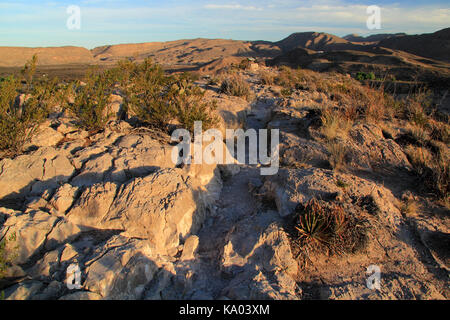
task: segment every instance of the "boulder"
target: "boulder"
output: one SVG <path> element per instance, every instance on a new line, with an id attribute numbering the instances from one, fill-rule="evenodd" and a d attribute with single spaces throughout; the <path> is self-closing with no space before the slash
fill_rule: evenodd
<path id="1" fill-rule="evenodd" d="M 138 299 L 142 296 L 145 287 L 153 278 L 158 269 L 157 265 L 152 260 L 149 256 L 150 252 L 147 242 L 141 241 L 133 241 L 127 244 L 102 253 L 86 270 L 86 280 L 84 284 L 85 288 L 102 296 L 103 299 L 128 300 L 133 300 Z"/>
<path id="2" fill-rule="evenodd" d="M 49 215 L 48 213 L 40 211 L 34 211 L 28 214 L 18 214 L 8 218 L 0 232 L 1 237 L 7 237 L 7 239 L 14 235 L 15 241 L 7 241 L 6 250 L 16 256 L 13 262 L 16 264 L 24 264 L 35 254 L 39 254 L 44 247 L 47 240 L 47 237 L 54 227 L 58 219 L 57 217 Z"/>
<path id="3" fill-rule="evenodd" d="M 33 136 L 29 144 L 29 145 L 39 147 L 49 147 L 57 145 L 64 137 L 64 135 L 56 130 L 52 128 L 47 126 L 40 130 L 39 130 L 37 134 Z"/>
<path id="4" fill-rule="evenodd" d="M 21 155 L 14 159 L 4 159 L 0 161 L 0 199 L 21 198 L 31 194 L 36 195 L 40 195 L 46 190 L 55 188 L 68 181 L 75 171 L 75 169 L 65 153 L 50 147 L 43 147 L 36 151 L 26 155 Z"/>

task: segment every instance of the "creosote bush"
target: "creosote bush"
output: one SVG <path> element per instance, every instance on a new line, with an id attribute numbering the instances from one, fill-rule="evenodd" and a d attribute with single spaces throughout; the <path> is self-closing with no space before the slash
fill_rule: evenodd
<path id="1" fill-rule="evenodd" d="M 111 110 L 109 110 L 111 93 L 118 90 L 123 98 L 123 106 L 128 113 L 136 117 L 142 122 L 150 126 L 163 130 L 170 124 L 178 124 L 189 130 L 193 130 L 193 121 L 203 121 L 204 128 L 212 127 L 218 121 L 214 114 L 215 102 L 204 101 L 204 91 L 194 84 L 196 76 L 188 74 L 167 75 L 159 64 L 154 64 L 151 59 L 146 59 L 141 64 L 126 60 L 118 62 L 117 66 L 100 74 L 93 72 L 88 75 L 84 85 L 78 83 L 74 85 L 76 98 L 70 109 L 79 121 L 80 126 L 90 130 L 99 130 L 103 128 L 110 117 Z"/>
<path id="2" fill-rule="evenodd" d="M 44 79 L 37 81 L 33 81 L 33 77 L 36 67 L 37 59 L 35 55 L 26 65 L 22 73 L 26 82 L 25 89 L 21 84 L 21 79 L 17 79 L 12 76 L 6 78 L 0 82 L 0 150 L 3 156 L 14 156 L 21 153 L 23 147 L 32 137 L 36 133 L 39 126 L 47 117 L 50 111 L 50 106 L 60 102 L 60 97 L 58 83 L 57 79 L 50 80 Z"/>
<path id="3" fill-rule="evenodd" d="M 109 116 L 109 99 L 112 92 L 112 78 L 107 78 L 108 73 L 97 74 L 92 69 L 86 78 L 84 85 L 77 81 L 73 86 L 75 93 L 74 103 L 69 105 L 69 109 L 77 119 L 80 127 L 93 131 L 100 130 L 105 126 Z"/>
<path id="4" fill-rule="evenodd" d="M 166 75 L 160 66 L 152 63 L 151 60 L 145 60 L 142 64 L 131 66 L 127 86 L 124 90 L 125 96 L 126 108 L 140 119 L 155 127 L 164 128 L 170 123 L 176 122 L 184 128 L 193 131 L 194 121 L 203 121 L 203 127 L 207 129 L 215 125 L 219 120 L 213 113 L 216 107 L 215 101 L 205 101 L 204 96 L 205 92 L 200 88 L 194 84 L 195 78 L 191 74 L 185 73 L 177 75 Z"/>

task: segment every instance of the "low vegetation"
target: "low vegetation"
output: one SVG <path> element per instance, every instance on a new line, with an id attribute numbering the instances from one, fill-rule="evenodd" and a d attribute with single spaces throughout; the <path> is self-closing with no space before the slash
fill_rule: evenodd
<path id="1" fill-rule="evenodd" d="M 346 154 L 346 149 L 345 147 L 342 143 L 337 140 L 332 140 L 334 141 L 330 141 L 326 144 L 328 152 L 330 153 L 329 162 L 332 168 L 337 171 L 341 171 L 345 169 L 346 159 L 345 160 Z"/>
<path id="2" fill-rule="evenodd" d="M 360 249 L 365 245 L 367 230 L 366 222 L 358 219 L 345 211 L 343 207 L 335 203 L 330 203 L 312 198 L 305 206 L 299 205 L 296 211 L 294 239 L 294 243 L 298 248 L 300 254 L 308 254 L 321 253 L 336 254 L 353 253 Z"/>
<path id="3" fill-rule="evenodd" d="M 34 57 L 26 66 L 22 73 L 24 77 L 22 79 L 11 76 L 6 78 L 0 82 L 0 151 L 3 156 L 14 156 L 21 153 L 25 144 L 29 141 L 36 132 L 39 126 L 47 117 L 50 111 L 50 107 L 56 103 L 60 102 L 59 88 L 57 79 L 50 80 L 44 79 L 32 82 L 34 72 L 36 67 L 37 59 Z M 22 86 L 21 80 L 25 80 L 26 86 Z"/>
<path id="4" fill-rule="evenodd" d="M 105 74 L 96 74 L 92 70 L 86 78 L 86 82 L 82 84 L 79 82 L 74 83 L 72 86 L 75 94 L 75 98 L 73 103 L 68 104 L 68 108 L 77 119 L 77 124 L 83 128 L 92 131 L 101 130 L 105 125 L 109 117 L 110 111 L 108 111 L 110 94 L 112 93 L 112 84 L 110 79 Z"/>
<path id="5" fill-rule="evenodd" d="M 427 190 L 432 192 L 439 197 L 443 199 L 450 197 L 450 165 L 448 152 L 444 146 L 434 154 L 431 151 L 424 147 L 420 147 L 409 145 L 405 151 L 411 164 L 419 178 L 422 180 L 424 186 Z"/>
<path id="6" fill-rule="evenodd" d="M 233 74 L 228 77 L 222 82 L 221 87 L 220 89 L 222 93 L 233 96 L 241 97 L 245 99 L 250 100 L 252 96 L 250 86 L 241 76 L 237 74 Z"/>
<path id="7" fill-rule="evenodd" d="M 15 250 L 8 250 L 6 246 L 10 243 L 15 243 L 16 241 L 16 234 L 14 233 L 7 237 L 5 236 L 4 238 L 0 240 L 0 279 L 4 277 L 7 273 L 8 268 L 13 260 L 15 259 L 16 255 Z M 12 246 L 7 246 L 10 247 Z"/>
<path id="8" fill-rule="evenodd" d="M 127 60 L 119 62 L 116 67 L 105 71 L 94 69 L 88 72 L 83 82 L 77 81 L 68 84 L 60 83 L 56 78 L 51 80 L 44 78 L 36 79 L 34 75 L 36 70 L 37 59 L 35 55 L 22 69 L 20 78 L 10 77 L 4 78 L 0 83 L 0 151 L 3 156 L 11 157 L 24 152 L 23 148 L 37 132 L 40 125 L 57 106 L 61 110 L 68 110 L 75 118 L 79 127 L 92 132 L 102 130 L 111 118 L 110 99 L 113 92 L 122 95 L 124 101 L 123 108 L 142 122 L 154 127 L 165 130 L 169 124 L 174 123 L 193 131 L 193 121 L 203 121 L 203 128 L 211 127 L 219 121 L 213 113 L 216 107 L 215 102 L 205 101 L 203 90 L 194 84 L 195 77 L 187 74 L 175 75 L 167 75 L 161 67 L 148 59 L 139 64 Z"/>

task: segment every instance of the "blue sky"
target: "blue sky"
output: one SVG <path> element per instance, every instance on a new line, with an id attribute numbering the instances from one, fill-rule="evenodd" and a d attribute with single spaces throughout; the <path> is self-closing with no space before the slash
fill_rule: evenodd
<path id="1" fill-rule="evenodd" d="M 356 33 L 364 35 L 376 33 L 406 32 L 412 34 L 433 32 L 450 26 L 450 0 L 395 1 L 377 0 L 366 1 L 346 0 L 240 0 L 233 1 L 219 0 L 167 0 L 163 1 L 147 0 L 126 1 L 122 0 L 66 0 L 62 1 L 10 0 L 0 0 L 0 46 L 51 46 L 74 45 L 90 48 L 107 44 L 130 43 L 199 38 L 221 38 L 241 40 L 279 40 L 294 32 L 315 31 L 332 33 L 341 36 L 351 33 Z M 381 9 L 381 30 L 368 30 L 366 26 L 367 15 L 366 11 L 367 5 L 378 5 Z M 79 6 L 81 10 L 81 28 L 77 30 L 69 30 L 66 25 L 69 15 L 66 10 L 69 5 Z"/>

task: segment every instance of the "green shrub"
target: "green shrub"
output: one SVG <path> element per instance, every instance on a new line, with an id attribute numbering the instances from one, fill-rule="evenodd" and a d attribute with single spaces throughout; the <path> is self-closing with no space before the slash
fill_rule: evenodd
<path id="1" fill-rule="evenodd" d="M 356 80 L 362 81 L 367 80 L 375 80 L 376 78 L 375 74 L 372 72 L 367 73 L 365 72 L 358 72 L 356 75 Z"/>
<path id="2" fill-rule="evenodd" d="M 32 85 L 33 79 L 36 69 L 38 60 L 36 55 L 32 55 L 34 56 L 30 59 L 32 60 L 27 61 L 24 67 L 22 68 L 21 73 L 22 77 L 23 77 L 27 84 L 28 90 L 30 90 Z"/>
<path id="3" fill-rule="evenodd" d="M 93 131 L 100 130 L 104 127 L 109 117 L 109 112 L 108 107 L 110 96 L 112 92 L 114 79 L 110 77 L 108 72 L 100 74 L 96 74 L 95 71 L 91 71 L 87 76 L 83 85 L 78 81 L 73 84 L 75 95 L 74 103 L 69 105 L 69 109 L 77 119 L 77 125 L 87 130 Z"/>
<path id="4" fill-rule="evenodd" d="M 140 119 L 145 122 L 151 125 L 162 129 L 166 128 L 169 123 L 176 121 L 186 129 L 193 131 L 194 121 L 203 121 L 203 128 L 209 128 L 217 123 L 217 117 L 212 114 L 216 107 L 214 102 L 205 101 L 204 96 L 204 91 L 193 83 L 198 77 L 190 73 L 186 73 L 175 75 L 166 75 L 160 66 L 147 59 L 141 64 L 127 65 L 127 70 L 130 70 L 127 87 L 124 87 L 126 108 Z"/>
<path id="5" fill-rule="evenodd" d="M 172 93 L 171 85 L 173 81 L 171 76 L 166 76 L 163 69 L 158 65 L 151 63 L 151 60 L 145 60 L 142 64 L 134 65 L 130 77 L 130 84 L 128 88 L 124 88 L 126 97 L 125 102 L 127 109 L 142 120 L 154 126 L 163 127 L 175 117 L 175 108 L 170 102 L 169 97 Z"/>
<path id="6" fill-rule="evenodd" d="M 16 106 L 16 98 L 20 91 L 20 80 L 10 77 L 0 83 L 0 150 L 7 156 L 14 156 L 20 153 L 25 143 L 29 141 L 36 132 L 40 124 L 48 115 L 49 110 L 47 109 L 48 101 L 54 97 L 54 91 L 53 82 L 49 83 L 48 82 L 32 87 L 30 93 L 25 93 L 25 100 L 22 106 Z"/>
<path id="7" fill-rule="evenodd" d="M 4 277 L 7 271 L 8 267 L 15 258 L 17 254 L 15 251 L 16 251 L 17 247 L 12 250 L 7 250 L 6 246 L 7 246 L 8 243 L 15 242 L 16 240 L 16 234 L 14 233 L 7 238 L 6 236 L 1 240 L 0 241 L 0 279 Z"/>

